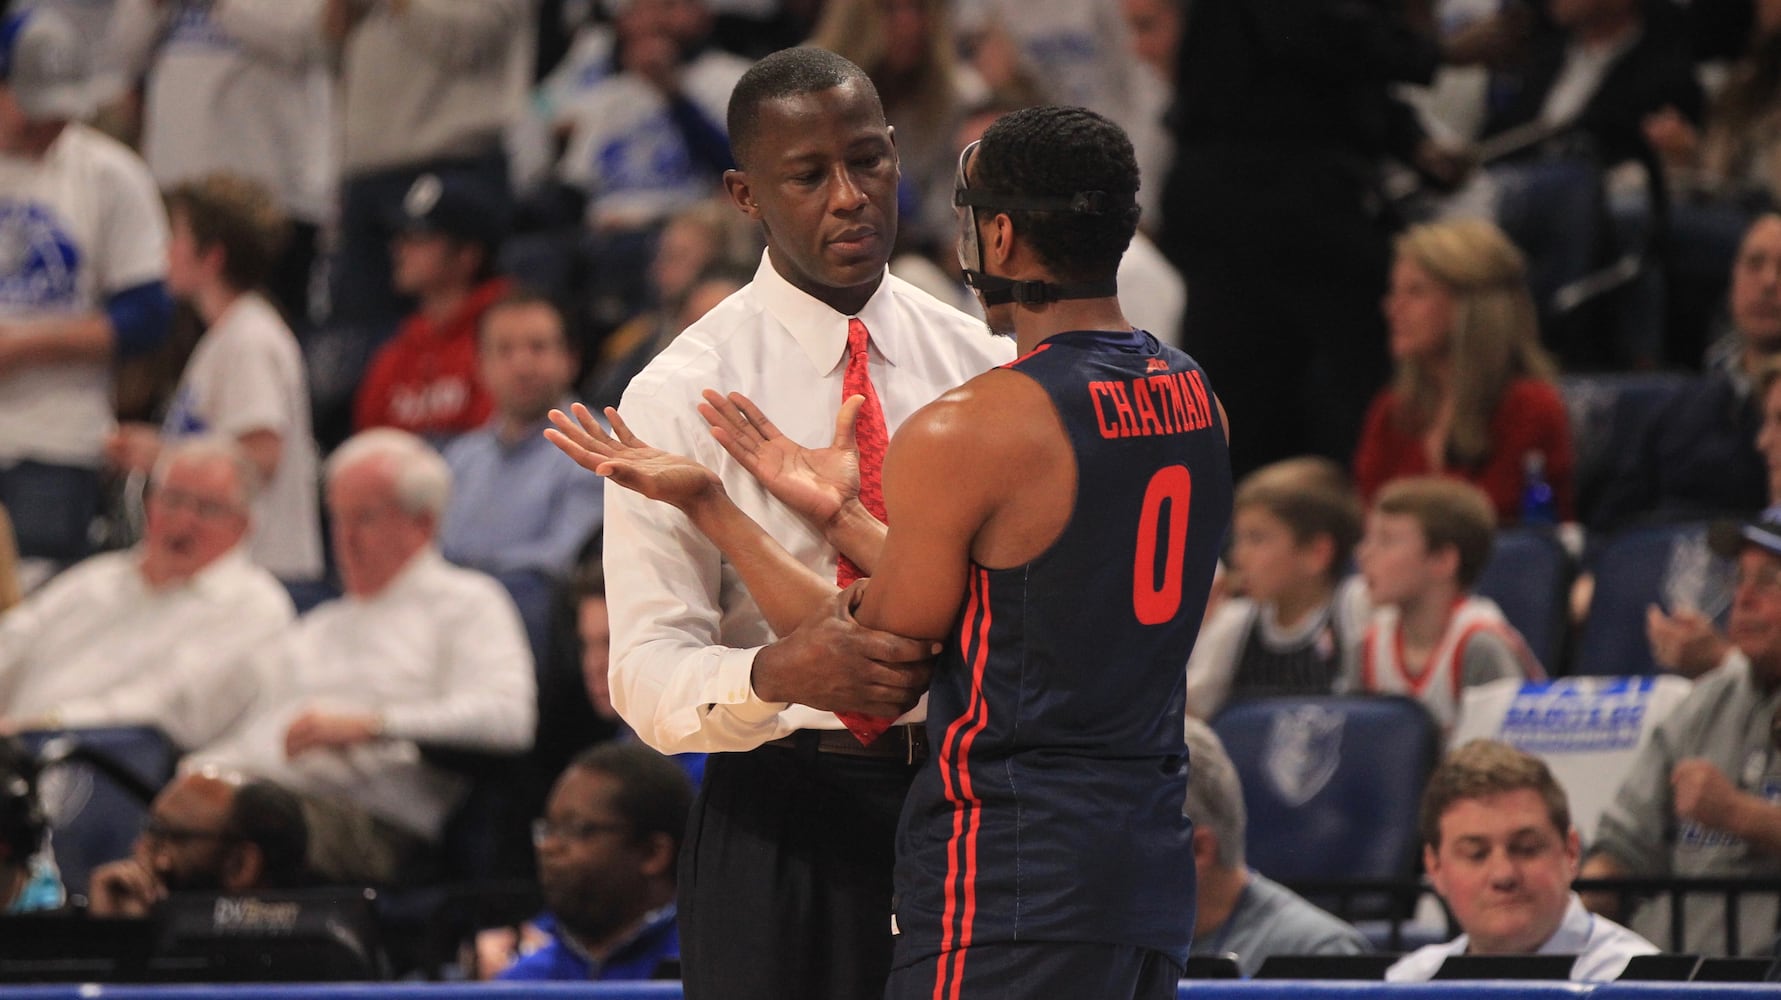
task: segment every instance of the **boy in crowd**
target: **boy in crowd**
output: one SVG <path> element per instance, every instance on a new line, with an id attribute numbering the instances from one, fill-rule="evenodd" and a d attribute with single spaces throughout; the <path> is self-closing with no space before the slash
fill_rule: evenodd
<path id="1" fill-rule="evenodd" d="M 1209 719 L 1230 699 L 1250 696 L 1331 693 L 1352 686 L 1369 607 L 1360 577 L 1340 580 L 1362 527 L 1360 505 L 1340 467 L 1326 458 L 1302 457 L 1274 463 L 1247 476 L 1236 492 L 1230 560 L 1244 596 L 1221 603 L 1207 622 L 1187 666 L 1187 709 L 1191 715 Z"/>
<path id="2" fill-rule="evenodd" d="M 1447 733 L 1455 726 L 1463 688 L 1507 677 L 1544 678 L 1544 670 L 1492 600 L 1469 593 L 1489 557 L 1493 545 L 1494 511 L 1486 494 L 1466 482 L 1442 477 L 1411 477 L 1387 485 L 1370 513 L 1357 556 L 1375 610 L 1361 650 L 1361 687 L 1367 692 L 1408 695 L 1422 702 Z"/>
<path id="3" fill-rule="evenodd" d="M 1419 831 L 1424 843 L 1424 867 L 1463 933 L 1450 942 L 1426 946 L 1396 962 L 1386 973 L 1387 981 L 1427 981 L 1451 954 L 1497 955 L 1553 954 L 1578 956 L 1569 976 L 1574 980 L 1610 980 L 1619 976 L 1632 956 L 1658 952 L 1654 945 L 1619 924 L 1587 912 L 1570 884 L 1578 875 L 1580 844 L 1564 792 L 1542 760 L 1500 742 L 1476 739 L 1452 752 L 1430 778 L 1420 808 Z"/>
<path id="4" fill-rule="evenodd" d="M 285 580 L 315 580 L 323 574 L 323 555 L 319 520 L 318 457 L 312 434 L 308 382 L 298 341 L 274 305 L 259 292 L 281 255 L 289 224 L 270 193 L 257 183 L 232 174 L 213 174 L 174 187 L 166 196 L 170 225 L 167 285 L 176 298 L 191 305 L 205 324 L 161 427 L 127 423 L 107 443 L 111 463 L 124 470 L 147 473 L 168 441 L 208 432 L 228 435 L 240 444 L 263 483 L 253 504 L 254 533 L 248 546 L 252 561 Z"/>

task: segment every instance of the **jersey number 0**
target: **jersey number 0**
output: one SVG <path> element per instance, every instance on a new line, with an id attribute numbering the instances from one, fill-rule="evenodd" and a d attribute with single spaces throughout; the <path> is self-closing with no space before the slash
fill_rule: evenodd
<path id="1" fill-rule="evenodd" d="M 1162 624 L 1172 620 L 1180 610 L 1192 484 L 1191 474 L 1184 465 L 1169 465 L 1158 470 L 1148 484 L 1139 517 L 1133 571 L 1133 601 L 1136 618 L 1144 625 Z M 1166 537 L 1168 548 L 1159 567 L 1158 549 Z M 1167 503 L 1167 535 L 1162 532 L 1163 507 Z"/>

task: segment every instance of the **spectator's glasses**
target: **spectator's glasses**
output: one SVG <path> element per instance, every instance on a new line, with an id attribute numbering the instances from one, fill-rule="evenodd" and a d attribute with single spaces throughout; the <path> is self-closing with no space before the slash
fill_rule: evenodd
<path id="1" fill-rule="evenodd" d="M 1737 588 L 1749 587 L 1761 593 L 1771 595 L 1781 591 L 1781 564 L 1767 563 L 1751 571 L 1740 568 L 1735 575 L 1734 583 Z"/>
<path id="2" fill-rule="evenodd" d="M 152 817 L 145 818 L 140 830 L 141 837 L 148 843 L 172 846 L 182 846 L 192 843 L 205 841 L 228 842 L 239 839 L 236 835 L 225 831 L 210 831 L 177 826 Z"/>
<path id="3" fill-rule="evenodd" d="M 240 516 L 242 509 L 240 505 L 199 497 L 181 490 L 158 486 L 150 495 L 150 501 L 172 510 L 187 509 L 203 520 L 220 520 Z"/>
<path id="4" fill-rule="evenodd" d="M 558 839 L 587 842 L 603 834 L 625 832 L 632 828 L 627 824 L 592 821 L 558 823 L 541 818 L 533 821 L 531 827 L 532 840 L 535 846 L 541 846 L 547 840 Z"/>

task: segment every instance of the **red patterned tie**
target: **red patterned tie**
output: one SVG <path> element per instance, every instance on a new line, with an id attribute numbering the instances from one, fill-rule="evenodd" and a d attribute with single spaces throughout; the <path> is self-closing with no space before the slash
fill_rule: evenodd
<path id="1" fill-rule="evenodd" d="M 865 401 L 854 421 L 859 470 L 859 498 L 864 507 L 880 520 L 886 519 L 882 491 L 882 466 L 888 443 L 888 433 L 880 401 L 869 375 L 868 330 L 858 318 L 849 320 L 847 349 L 848 358 L 844 376 L 842 395 L 843 401 L 855 395 L 865 396 Z M 851 732 L 864 744 L 870 744 L 892 724 L 895 720 L 856 713 L 837 713 Z M 865 574 L 843 554 L 838 560 L 837 581 L 844 588 Z"/>

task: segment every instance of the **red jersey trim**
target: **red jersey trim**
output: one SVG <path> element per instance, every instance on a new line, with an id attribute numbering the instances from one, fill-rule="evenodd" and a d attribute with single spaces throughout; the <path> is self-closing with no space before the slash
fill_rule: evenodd
<path id="1" fill-rule="evenodd" d="M 971 944 L 976 905 L 977 852 L 981 815 L 981 801 L 974 795 L 969 766 L 969 753 L 977 735 L 988 725 L 988 707 L 983 695 L 983 678 L 989 655 L 988 635 L 991 622 L 988 571 L 975 566 L 959 637 L 963 660 L 971 665 L 972 682 L 965 712 L 949 726 L 939 746 L 939 767 L 945 793 L 954 806 L 953 829 L 947 848 L 948 868 L 944 883 L 945 908 L 933 1000 L 958 1000 L 962 988 L 967 947 Z"/>

